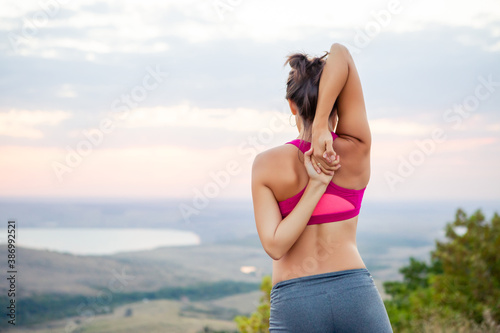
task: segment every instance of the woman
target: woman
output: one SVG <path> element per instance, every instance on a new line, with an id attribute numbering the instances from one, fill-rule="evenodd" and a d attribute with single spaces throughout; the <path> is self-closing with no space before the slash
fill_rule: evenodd
<path id="1" fill-rule="evenodd" d="M 252 192 L 257 230 L 264 249 L 273 260 L 270 326 L 270 332 L 392 332 L 386 310 L 370 273 L 367 269 L 357 249 L 356 242 L 356 228 L 362 197 L 370 175 L 370 154 L 371 136 L 366 114 L 360 80 L 352 58 L 346 48 L 339 44 L 333 44 L 329 52 L 322 57 L 311 59 L 302 54 L 289 55 L 287 63 L 292 67 L 288 78 L 286 96 L 292 113 L 295 117 L 299 135 L 297 139 L 259 154 L 255 159 L 252 171 Z M 311 139 L 314 145 L 311 149 Z"/>

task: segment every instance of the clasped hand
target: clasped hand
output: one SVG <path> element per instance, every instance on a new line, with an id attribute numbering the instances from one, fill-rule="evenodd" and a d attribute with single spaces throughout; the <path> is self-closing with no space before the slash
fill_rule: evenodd
<path id="1" fill-rule="evenodd" d="M 340 156 L 336 154 L 333 148 L 333 139 L 330 131 L 326 130 L 320 131 L 313 136 L 313 138 L 310 150 L 304 153 L 304 163 L 310 179 L 320 181 L 321 183 L 328 184 L 332 179 L 335 172 L 341 167 L 340 162 Z"/>

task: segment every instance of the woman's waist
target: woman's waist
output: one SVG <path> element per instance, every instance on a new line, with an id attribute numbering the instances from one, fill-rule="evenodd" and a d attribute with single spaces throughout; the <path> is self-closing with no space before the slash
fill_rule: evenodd
<path id="1" fill-rule="evenodd" d="M 303 249 L 299 248 L 295 248 L 288 253 L 281 259 L 273 262 L 273 276 L 272 280 L 273 285 L 277 282 L 294 278 L 345 270 L 350 269 L 366 268 L 356 246 L 355 242 L 330 243 L 326 242 L 320 242 L 318 246 L 311 248 Z"/>
<path id="2" fill-rule="evenodd" d="M 307 226 L 301 235 L 280 261 L 284 262 L 300 260 L 310 257 L 316 258 L 320 261 L 324 261 L 329 258 L 332 259 L 348 255 L 359 255 L 356 242 L 356 224 L 352 222 L 350 223 L 344 223 L 336 225 L 335 228 L 327 229 L 328 225 Z"/>

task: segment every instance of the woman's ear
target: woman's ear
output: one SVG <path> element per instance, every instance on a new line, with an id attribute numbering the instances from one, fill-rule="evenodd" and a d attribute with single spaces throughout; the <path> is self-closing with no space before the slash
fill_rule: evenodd
<path id="1" fill-rule="evenodd" d="M 289 104 L 290 108 L 291 111 L 293 115 L 297 115 L 297 113 L 298 109 L 296 104 L 290 99 L 288 99 Z"/>

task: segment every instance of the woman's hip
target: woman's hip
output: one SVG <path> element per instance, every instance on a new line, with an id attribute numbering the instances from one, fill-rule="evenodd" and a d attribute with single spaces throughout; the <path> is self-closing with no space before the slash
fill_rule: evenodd
<path id="1" fill-rule="evenodd" d="M 271 303 L 270 332 L 393 332 L 382 300 L 369 271 L 365 268 L 358 268 L 295 278 L 279 282 L 271 289 Z"/>

